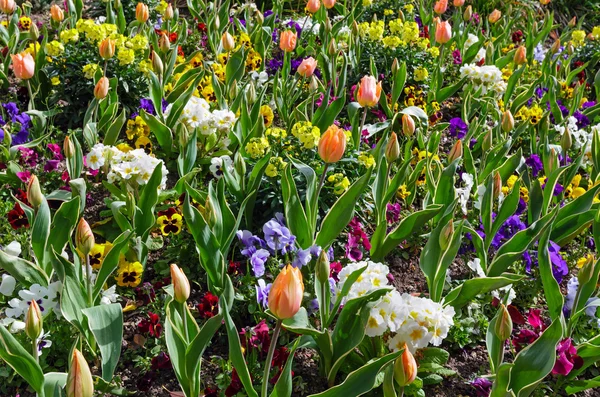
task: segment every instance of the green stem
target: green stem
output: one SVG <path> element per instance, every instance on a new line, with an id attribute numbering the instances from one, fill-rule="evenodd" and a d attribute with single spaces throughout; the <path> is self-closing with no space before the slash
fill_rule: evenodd
<path id="1" fill-rule="evenodd" d="M 38 347 L 37 338 L 33 339 L 32 340 L 32 354 L 36 362 L 39 362 L 38 349 Z"/>
<path id="2" fill-rule="evenodd" d="M 401 387 L 399 391 L 398 397 L 403 397 L 404 395 L 404 387 Z"/>
<path id="3" fill-rule="evenodd" d="M 271 342 L 266 360 L 265 365 L 262 384 L 262 388 L 261 397 L 267 397 L 269 377 L 271 366 L 272 361 L 276 345 L 277 345 L 278 337 L 281 329 L 282 321 L 278 319 L 275 327 L 272 336 Z"/>
<path id="4" fill-rule="evenodd" d="M 359 143 L 361 138 L 362 137 L 362 133 L 366 119 L 367 111 L 367 107 L 365 107 L 364 110 L 359 130 Z"/>
<path id="5" fill-rule="evenodd" d="M 90 265 L 89 256 L 90 255 L 86 255 L 86 281 L 87 293 L 88 305 L 89 307 L 93 307 L 93 289 L 91 277 L 92 269 Z"/>
<path id="6" fill-rule="evenodd" d="M 317 201 L 320 194 L 320 192 L 324 184 L 327 172 L 329 165 L 329 163 L 325 163 L 324 169 L 320 179 L 316 197 L 317 197 Z M 316 202 L 315 205 L 317 204 Z"/>
<path id="7" fill-rule="evenodd" d="M 189 343 L 189 333 L 187 323 L 186 303 L 185 302 L 181 304 L 181 313 L 183 321 L 184 333 L 185 338 L 187 343 Z"/>

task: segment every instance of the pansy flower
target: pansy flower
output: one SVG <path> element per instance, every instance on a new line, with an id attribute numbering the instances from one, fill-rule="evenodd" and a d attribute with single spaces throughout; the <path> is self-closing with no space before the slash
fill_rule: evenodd
<path id="1" fill-rule="evenodd" d="M 90 264 L 94 270 L 99 270 L 106 256 L 113 246 L 110 242 L 107 242 L 103 244 L 95 244 L 90 252 L 89 257 Z"/>
<path id="2" fill-rule="evenodd" d="M 160 211 L 158 214 L 157 224 L 158 224 L 163 235 L 167 236 L 171 234 L 176 235 L 180 233 L 182 229 L 183 223 L 183 219 L 181 215 L 177 211 L 174 207 L 172 207 L 164 211 Z"/>
<path id="3" fill-rule="evenodd" d="M 133 262 L 129 262 L 123 257 L 120 262 L 116 277 L 117 283 L 119 286 L 134 287 L 138 286 L 140 284 L 143 273 L 143 267 L 141 263 L 137 261 Z"/>
<path id="4" fill-rule="evenodd" d="M 19 203 L 15 203 L 15 205 L 12 210 L 8 212 L 7 217 L 11 227 L 15 230 L 25 227 L 25 228 L 29 227 L 29 222 L 24 211 L 21 207 Z"/>

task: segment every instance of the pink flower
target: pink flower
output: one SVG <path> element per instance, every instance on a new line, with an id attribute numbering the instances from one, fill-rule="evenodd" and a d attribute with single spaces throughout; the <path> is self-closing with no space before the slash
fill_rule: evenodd
<path id="1" fill-rule="evenodd" d="M 27 184 L 32 175 L 31 172 L 27 171 L 16 172 L 17 177 L 25 184 Z"/>
<path id="2" fill-rule="evenodd" d="M 577 350 L 575 346 L 573 346 L 571 338 L 567 338 L 559 342 L 557 348 L 557 359 L 554 366 L 552 370 L 552 374 L 557 375 L 561 375 L 566 376 L 574 369 L 580 368 L 583 364 L 583 359 L 577 355 Z"/>

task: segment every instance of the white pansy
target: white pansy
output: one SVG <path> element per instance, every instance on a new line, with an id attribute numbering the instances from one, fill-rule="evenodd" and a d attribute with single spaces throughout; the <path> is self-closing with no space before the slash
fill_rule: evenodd
<path id="1" fill-rule="evenodd" d="M 482 277 L 480 278 L 486 277 L 485 273 L 482 268 L 481 263 L 481 261 L 478 257 L 474 259 L 467 262 L 467 266 L 476 273 L 478 277 Z"/>
<path id="2" fill-rule="evenodd" d="M 116 303 L 119 297 L 120 297 L 116 292 L 116 285 L 114 285 L 109 288 L 102 291 L 101 304 L 103 305 L 107 305 L 112 303 Z"/>
<path id="3" fill-rule="evenodd" d="M 211 160 L 211 165 L 209 168 L 211 172 L 215 178 L 221 178 L 223 175 L 223 168 L 226 167 L 228 172 L 233 172 L 233 162 L 230 156 L 225 155 L 218 157 L 213 157 Z"/>

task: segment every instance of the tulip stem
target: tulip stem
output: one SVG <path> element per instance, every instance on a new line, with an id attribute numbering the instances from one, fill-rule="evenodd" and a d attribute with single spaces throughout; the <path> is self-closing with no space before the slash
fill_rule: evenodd
<path id="1" fill-rule="evenodd" d="M 33 338 L 35 339 L 32 339 L 32 354 L 35 361 L 39 363 L 38 346 L 37 338 Z"/>
<path id="2" fill-rule="evenodd" d="M 271 366 L 272 361 L 275 349 L 278 339 L 282 324 L 282 320 L 277 320 L 276 326 L 275 326 L 272 337 L 266 360 L 265 365 L 262 384 L 262 388 L 261 397 L 267 397 L 269 377 Z"/>
<path id="3" fill-rule="evenodd" d="M 359 130 L 359 143 L 362 136 L 362 133 L 366 119 L 367 111 L 367 107 L 365 107 L 364 110 Z"/>
<path id="4" fill-rule="evenodd" d="M 399 391 L 398 397 L 403 397 L 404 395 L 404 387 L 401 387 Z"/>
<path id="5" fill-rule="evenodd" d="M 324 169 L 320 179 L 318 188 L 317 193 L 317 199 L 320 194 L 320 192 L 324 184 L 327 172 L 329 165 L 329 163 L 325 163 Z"/>
<path id="6" fill-rule="evenodd" d="M 89 255 L 86 254 L 86 279 L 87 295 L 89 308 L 93 306 L 93 298 L 92 285 L 92 281 L 91 277 L 92 269 L 90 265 Z"/>

